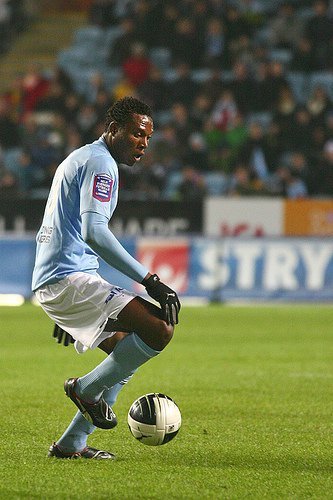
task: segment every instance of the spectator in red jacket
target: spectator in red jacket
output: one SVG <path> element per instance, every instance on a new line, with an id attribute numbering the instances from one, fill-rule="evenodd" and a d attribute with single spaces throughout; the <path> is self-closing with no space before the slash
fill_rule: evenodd
<path id="1" fill-rule="evenodd" d="M 151 66 L 151 62 L 146 53 L 146 49 L 144 45 L 140 42 L 135 42 L 132 46 L 131 51 L 131 55 L 123 62 L 122 67 L 124 74 L 135 87 L 136 87 L 143 83 L 148 78 Z"/>

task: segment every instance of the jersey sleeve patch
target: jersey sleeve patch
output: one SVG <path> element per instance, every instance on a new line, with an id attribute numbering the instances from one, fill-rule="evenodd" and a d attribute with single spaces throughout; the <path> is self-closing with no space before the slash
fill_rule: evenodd
<path id="1" fill-rule="evenodd" d="M 111 198 L 111 194 L 112 190 L 113 182 L 112 178 L 106 174 L 97 174 L 94 178 L 93 189 L 92 196 L 96 199 L 102 202 L 109 202 Z"/>

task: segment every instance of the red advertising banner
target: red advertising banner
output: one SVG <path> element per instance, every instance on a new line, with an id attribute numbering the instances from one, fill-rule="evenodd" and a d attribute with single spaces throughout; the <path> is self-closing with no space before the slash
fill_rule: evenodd
<path id="1" fill-rule="evenodd" d="M 186 292 L 188 285 L 189 263 L 189 245 L 187 239 L 147 239 L 143 238 L 138 241 L 136 258 L 151 271 L 149 272 L 156 273 L 160 279 L 180 293 Z M 142 286 L 139 290 L 142 291 Z"/>

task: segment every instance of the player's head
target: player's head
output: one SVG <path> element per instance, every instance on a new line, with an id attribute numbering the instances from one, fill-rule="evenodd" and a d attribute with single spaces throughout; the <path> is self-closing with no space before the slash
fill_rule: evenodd
<path id="1" fill-rule="evenodd" d="M 126 97 L 116 102 L 108 111 L 106 119 L 104 136 L 111 153 L 117 162 L 132 165 L 142 157 L 152 135 L 153 131 L 153 122 L 151 110 L 149 106 L 135 98 L 131 97 Z"/>

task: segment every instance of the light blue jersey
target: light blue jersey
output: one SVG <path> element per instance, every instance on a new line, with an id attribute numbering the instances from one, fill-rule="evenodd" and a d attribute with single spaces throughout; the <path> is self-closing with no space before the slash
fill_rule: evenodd
<path id="1" fill-rule="evenodd" d="M 37 244 L 35 264 L 32 281 L 32 291 L 45 284 L 55 283 L 69 274 L 79 271 L 95 274 L 99 266 L 97 254 L 87 245 L 82 235 L 82 215 L 88 212 L 94 214 L 105 217 L 106 224 L 111 217 L 117 204 L 118 196 L 118 167 L 111 155 L 102 137 L 91 144 L 84 146 L 70 154 L 59 166 L 55 174 L 47 202 L 41 227 L 36 238 Z M 146 269 L 126 252 L 114 237 L 111 232 L 107 230 L 104 252 L 103 258 L 111 265 L 116 262 L 115 268 L 119 268 L 118 261 L 122 261 L 121 271 L 140 282 L 147 273 Z M 110 248 L 110 258 L 108 258 L 108 248 L 113 245 L 114 249 Z M 117 252 L 115 259 L 113 254 Z"/>

